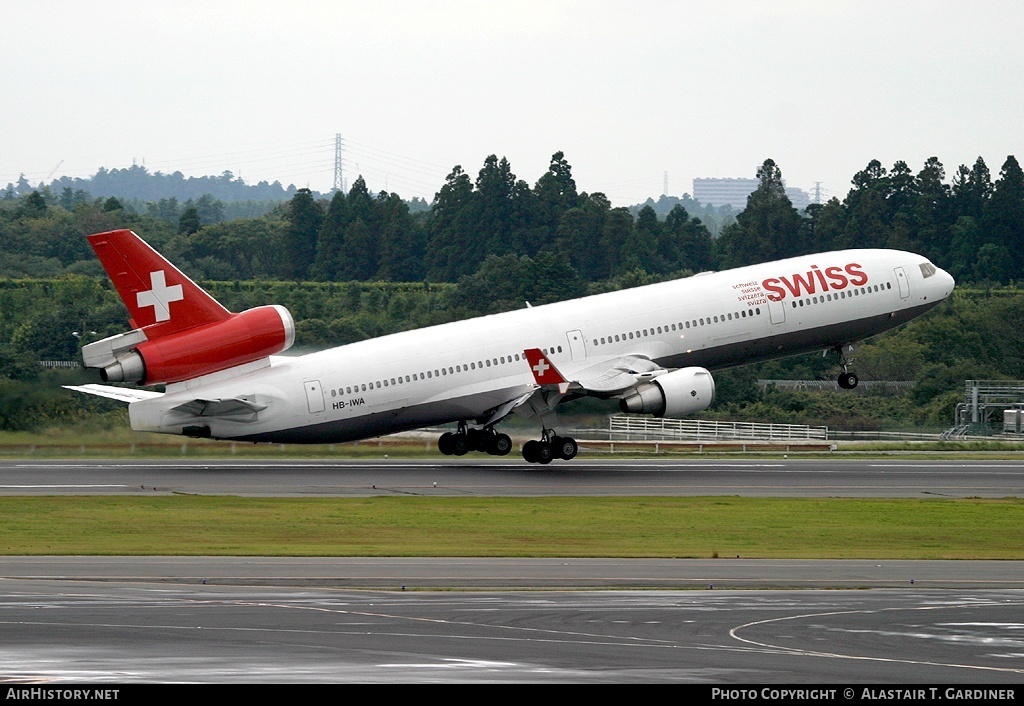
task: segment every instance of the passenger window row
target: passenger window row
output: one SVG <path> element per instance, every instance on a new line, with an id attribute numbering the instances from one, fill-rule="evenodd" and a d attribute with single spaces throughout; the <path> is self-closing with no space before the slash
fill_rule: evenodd
<path id="1" fill-rule="evenodd" d="M 866 287 L 855 288 L 851 290 L 841 290 L 837 292 L 813 296 L 791 301 L 791 307 L 795 308 L 845 299 L 857 297 L 892 289 L 891 283 L 887 282 L 880 285 L 870 285 Z"/>
<path id="2" fill-rule="evenodd" d="M 412 383 L 424 380 L 460 374 L 475 370 L 499 366 L 527 360 L 522 354 L 516 353 L 510 355 L 481 360 L 423 371 L 370 382 L 342 386 L 330 389 L 330 396 L 334 398 L 341 396 Z M 562 352 L 562 345 L 542 349 L 545 354 L 550 356 Z"/>
<path id="3" fill-rule="evenodd" d="M 761 307 L 753 307 L 739 311 L 698 318 L 651 328 L 617 334 L 612 334 L 598 338 L 592 339 L 595 347 L 614 343 L 660 335 L 692 328 L 696 328 L 731 320 L 752 317 L 761 315 Z"/>

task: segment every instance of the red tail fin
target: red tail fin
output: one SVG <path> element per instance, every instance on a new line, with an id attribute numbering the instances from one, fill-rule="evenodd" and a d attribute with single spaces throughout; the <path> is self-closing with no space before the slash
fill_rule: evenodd
<path id="1" fill-rule="evenodd" d="M 83 346 L 83 359 L 87 367 L 99 368 L 104 381 L 122 381 L 149 384 L 178 382 L 254 362 L 287 349 L 294 340 L 294 322 L 288 311 L 281 306 L 262 306 L 236 314 L 230 312 L 130 230 L 119 230 L 88 236 L 89 241 L 129 310 L 133 330 Z"/>
<path id="2" fill-rule="evenodd" d="M 232 314 L 212 297 L 129 229 L 124 229 L 87 236 L 89 241 L 130 313 L 132 328 L 145 328 L 149 340 L 230 318 Z"/>

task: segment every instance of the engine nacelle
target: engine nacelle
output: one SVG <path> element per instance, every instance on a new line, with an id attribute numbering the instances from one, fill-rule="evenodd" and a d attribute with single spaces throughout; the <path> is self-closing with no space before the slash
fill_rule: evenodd
<path id="1" fill-rule="evenodd" d="M 138 343 L 133 349 L 116 354 L 116 359 L 102 367 L 101 375 L 105 382 L 134 382 L 147 385 L 178 382 L 251 362 L 287 350 L 294 341 L 294 322 L 288 310 L 280 306 L 261 306 L 236 314 L 224 320 Z"/>
<path id="2" fill-rule="evenodd" d="M 620 401 L 620 409 L 627 413 L 647 413 L 659 417 L 680 417 L 707 409 L 714 399 L 715 385 L 713 378 L 709 371 L 700 367 L 688 367 L 655 377 L 651 382 L 640 385 Z"/>

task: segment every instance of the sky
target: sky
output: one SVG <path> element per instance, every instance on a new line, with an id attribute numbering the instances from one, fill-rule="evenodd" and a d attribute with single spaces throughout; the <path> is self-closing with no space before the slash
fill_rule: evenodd
<path id="1" fill-rule="evenodd" d="M 888 169 L 901 159 L 916 173 L 932 155 L 944 164 L 948 183 L 960 164 L 972 165 L 980 155 L 996 178 L 1008 154 L 1021 158 L 1024 129 L 1024 4 L 1014 0 L 631 0 L 466 1 L 230 0 L 204 1 L 25 0 L 3 3 L 0 20 L 0 188 L 24 174 L 31 184 L 141 163 L 150 171 L 198 176 L 229 172 L 251 184 L 266 179 L 327 192 L 334 183 L 335 136 L 341 134 L 344 184 L 361 174 L 370 189 L 431 200 L 456 164 L 475 179 L 488 154 L 507 158 L 515 175 L 533 187 L 557 151 L 564 153 L 580 191 L 605 193 L 616 207 L 662 195 L 692 194 L 694 177 L 753 177 L 765 159 L 774 159 L 788 185 L 844 199 L 853 176 L 875 158 Z"/>

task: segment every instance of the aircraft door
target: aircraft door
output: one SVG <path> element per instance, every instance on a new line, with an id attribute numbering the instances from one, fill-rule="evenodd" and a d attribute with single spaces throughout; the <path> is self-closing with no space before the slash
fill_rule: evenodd
<path id="1" fill-rule="evenodd" d="M 580 330 L 566 331 L 572 361 L 583 361 L 586 357 L 586 352 L 585 341 Z"/>
<path id="2" fill-rule="evenodd" d="M 905 270 L 901 267 L 895 267 L 894 270 L 898 284 L 900 299 L 906 299 L 910 296 L 909 283 Z"/>
<path id="3" fill-rule="evenodd" d="M 304 381 L 305 390 L 309 413 L 312 414 L 323 412 L 325 408 L 325 402 L 322 388 L 318 380 Z"/>
<path id="4" fill-rule="evenodd" d="M 782 324 L 786 322 L 785 305 L 785 300 L 779 301 L 775 301 L 768 299 L 767 307 L 769 312 L 770 318 L 772 324 Z"/>

